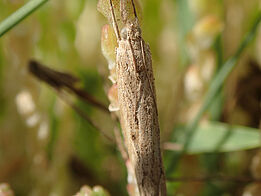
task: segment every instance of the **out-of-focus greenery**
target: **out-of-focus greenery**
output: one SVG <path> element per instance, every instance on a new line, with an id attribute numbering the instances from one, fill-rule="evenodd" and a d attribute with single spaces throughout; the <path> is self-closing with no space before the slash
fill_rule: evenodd
<path id="1" fill-rule="evenodd" d="M 167 176 L 205 176 L 223 174 L 241 177 L 259 177 L 258 166 L 249 166 L 253 157 L 257 160 L 261 157 L 257 150 L 245 151 L 250 147 L 256 147 L 257 143 L 248 131 L 254 131 L 257 136 L 260 125 L 261 32 L 259 25 L 256 29 L 251 29 L 254 20 L 260 20 L 260 2 L 256 0 L 230 0 L 226 1 L 214 0 L 210 1 L 206 0 L 145 0 L 141 2 L 143 15 L 141 24 L 144 38 L 150 45 L 152 53 L 165 164 L 169 166 L 176 164 L 176 170 L 170 170 Z M 72 73 L 81 79 L 80 85 L 99 100 L 108 105 L 107 93 L 109 86 L 107 63 L 101 53 L 100 46 L 100 32 L 105 20 L 96 10 L 97 1 L 92 0 L 64 1 L 51 0 L 0 38 L 0 181 L 9 183 L 17 195 L 74 195 L 84 183 L 89 186 L 100 185 L 113 195 L 126 195 L 127 175 L 124 163 L 115 145 L 105 138 L 87 122 L 79 116 L 57 96 L 53 90 L 33 78 L 27 71 L 28 60 L 33 58 L 58 70 Z M 226 181 L 216 182 L 168 182 L 168 194 L 195 195 L 231 195 L 246 194 L 257 189 L 253 184 L 238 184 Z M 201 125 L 196 129 L 192 127 L 187 130 L 198 130 L 198 134 L 203 134 L 201 138 L 196 135 L 195 140 L 191 139 L 188 148 L 201 154 L 178 157 L 179 161 L 173 162 L 173 150 L 180 150 L 179 141 L 180 130 L 173 128 L 193 124 L 194 120 Z M 100 128 L 113 138 L 113 124 L 111 117 L 83 102 L 73 99 L 81 109 L 85 111 Z M 28 2 L 21 0 L 2 0 L 0 4 L 0 27 L 2 21 Z M 243 46 L 245 53 L 236 53 L 244 37 L 249 31 L 255 40 Z M 216 137 L 231 125 L 244 125 L 235 127 L 236 134 L 229 134 L 219 142 Z M 194 144 L 214 141 L 220 148 L 211 150 L 214 146 L 201 147 Z M 206 92 L 209 98 L 206 103 L 211 107 L 205 113 L 201 112 L 197 119 L 197 113 L 207 109 L 203 102 Z M 209 95 L 208 89 L 213 90 L 213 81 L 217 82 L 219 87 L 214 90 L 216 96 Z M 235 68 L 231 74 L 222 72 L 228 68 Z M 223 124 L 210 122 L 210 120 L 221 121 Z M 227 61 L 231 56 L 233 62 Z M 203 154 L 203 152 L 213 152 L 210 154 Z M 219 153 L 224 150 L 229 153 Z"/>
<path id="2" fill-rule="evenodd" d="M 5 20 L 1 22 L 0 27 L 0 36 L 1 36 L 7 32 L 11 29 L 17 24 L 23 20 L 29 15 L 37 9 L 42 5 L 48 1 L 46 0 L 33 0 L 35 1 L 30 1 L 19 9 L 19 10 L 16 11 Z"/>

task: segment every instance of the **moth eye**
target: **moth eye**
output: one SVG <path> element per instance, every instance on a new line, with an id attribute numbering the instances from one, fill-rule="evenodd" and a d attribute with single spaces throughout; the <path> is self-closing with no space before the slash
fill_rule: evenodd
<path id="1" fill-rule="evenodd" d="M 127 28 L 125 26 L 121 31 L 121 35 L 122 39 L 126 40 L 127 38 Z"/>
<path id="2" fill-rule="evenodd" d="M 139 28 L 138 27 L 135 33 L 135 37 L 141 37 L 141 29 Z"/>

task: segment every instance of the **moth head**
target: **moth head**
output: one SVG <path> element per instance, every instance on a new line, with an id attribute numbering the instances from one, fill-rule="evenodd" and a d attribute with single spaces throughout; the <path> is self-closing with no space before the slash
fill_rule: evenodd
<path id="1" fill-rule="evenodd" d="M 121 33 L 121 37 L 123 40 L 127 40 L 128 35 L 128 31 L 126 26 L 122 28 Z"/>
<path id="2" fill-rule="evenodd" d="M 121 31 L 121 35 L 122 39 L 126 40 L 127 39 L 137 39 L 141 37 L 141 30 L 137 21 L 135 20 L 136 21 L 132 21 L 126 24 L 126 25 Z"/>

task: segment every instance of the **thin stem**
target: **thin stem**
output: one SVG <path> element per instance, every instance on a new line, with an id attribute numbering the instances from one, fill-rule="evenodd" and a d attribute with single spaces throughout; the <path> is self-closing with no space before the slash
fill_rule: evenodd
<path id="1" fill-rule="evenodd" d="M 126 148 L 123 142 L 123 139 L 121 135 L 121 131 L 119 127 L 116 125 L 114 128 L 114 134 L 117 146 L 118 146 L 118 149 L 121 154 L 122 157 L 125 163 L 126 163 L 129 158 L 128 155 Z"/>
<path id="2" fill-rule="evenodd" d="M 64 90 L 69 92 L 72 93 L 85 102 L 90 104 L 107 113 L 108 114 L 110 114 L 110 112 L 106 106 L 95 98 L 91 96 L 88 92 L 81 88 L 79 88 L 74 84 L 79 81 L 80 81 L 78 78 L 68 73 L 60 72 L 52 69 L 46 66 L 41 64 L 35 60 L 31 60 L 28 64 L 28 69 L 30 73 L 38 79 L 48 84 L 53 88 L 57 90 Z"/>
<path id="3" fill-rule="evenodd" d="M 240 57 L 243 52 L 253 39 L 254 38 L 258 28 L 258 26 L 261 20 L 261 12 L 259 12 L 252 27 L 243 40 L 234 55 L 228 59 L 225 63 L 220 69 L 211 83 L 209 88 L 207 92 L 202 105 L 196 116 L 191 123 L 188 124 L 186 128 L 186 139 L 184 143 L 183 149 L 182 151 L 175 154 L 174 155 L 171 160 L 170 165 L 167 171 L 167 174 L 171 174 L 171 172 L 175 169 L 178 164 L 178 162 L 182 156 L 188 149 L 192 139 L 195 134 L 195 132 L 201 118 L 208 108 L 227 78 L 233 69 L 237 64 L 236 64 Z"/>
<path id="4" fill-rule="evenodd" d="M 107 139 L 114 144 L 115 144 L 115 142 L 113 138 L 112 138 L 96 124 L 84 111 L 75 104 L 64 94 L 63 93 L 62 91 L 57 91 L 58 96 L 66 103 L 81 117 L 85 120 L 94 128 L 99 132 Z"/>
<path id="5" fill-rule="evenodd" d="M 0 37 L 1 37 L 7 32 L 19 23 L 36 10 L 41 6 L 49 0 L 31 0 L 15 12 L 0 23 Z"/>
<path id="6" fill-rule="evenodd" d="M 167 181 L 172 182 L 203 182 L 201 183 L 212 181 L 212 182 L 215 181 L 215 182 L 219 181 L 224 182 L 224 181 L 234 183 L 243 183 L 256 182 L 260 182 L 261 180 L 261 179 L 258 179 L 250 177 L 242 177 L 224 176 L 208 176 L 204 177 L 179 177 L 167 178 Z"/>

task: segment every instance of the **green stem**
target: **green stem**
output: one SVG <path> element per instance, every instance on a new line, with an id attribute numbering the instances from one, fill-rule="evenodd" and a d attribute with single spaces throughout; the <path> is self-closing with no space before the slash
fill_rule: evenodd
<path id="1" fill-rule="evenodd" d="M 5 19 L 5 20 L 0 23 L 0 37 L 2 36 L 11 29 L 17 24 L 19 23 L 29 15 L 36 10 L 41 6 L 49 0 L 31 0 L 11 15 Z"/>
<path id="2" fill-rule="evenodd" d="M 211 83 L 209 88 L 207 92 L 202 105 L 199 111 L 193 121 L 188 124 L 186 128 L 186 139 L 184 143 L 183 149 L 182 151 L 175 154 L 174 155 L 171 160 L 171 163 L 167 171 L 167 174 L 171 174 L 171 173 L 175 168 L 176 167 L 178 162 L 184 153 L 188 150 L 191 140 L 192 140 L 199 122 L 203 115 L 206 111 L 217 94 L 217 93 L 233 69 L 235 67 L 238 60 L 245 49 L 250 43 L 253 39 L 254 38 L 258 28 L 258 26 L 261 20 L 261 12 L 259 12 L 252 27 L 243 40 L 234 55 L 228 59 L 225 63 L 220 69 Z"/>

